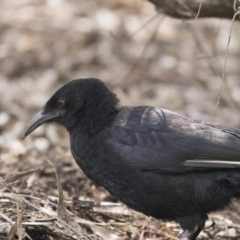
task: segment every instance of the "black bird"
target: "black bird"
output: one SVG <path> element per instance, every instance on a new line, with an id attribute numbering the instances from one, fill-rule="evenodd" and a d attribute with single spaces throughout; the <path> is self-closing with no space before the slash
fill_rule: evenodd
<path id="1" fill-rule="evenodd" d="M 167 110 L 148 106 L 121 107 L 117 96 L 106 87 L 102 81 L 95 79 L 80 79 L 71 81 L 62 87 L 47 101 L 42 110 L 33 117 L 24 133 L 24 138 L 42 124 L 54 122 L 62 125 L 69 131 L 72 154 L 78 165 L 90 179 L 103 186 L 113 195 L 132 209 L 154 217 L 158 219 L 173 220 L 179 223 L 184 230 L 179 239 L 187 238 L 191 240 L 195 240 L 203 228 L 208 217 L 208 213 L 222 209 L 231 203 L 232 198 L 240 198 L 240 130 L 231 127 L 192 120 Z"/>

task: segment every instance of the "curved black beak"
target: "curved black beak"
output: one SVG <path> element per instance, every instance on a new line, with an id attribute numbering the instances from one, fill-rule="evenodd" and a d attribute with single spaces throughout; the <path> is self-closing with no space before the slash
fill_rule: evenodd
<path id="1" fill-rule="evenodd" d="M 23 135 L 23 139 L 25 138 L 33 131 L 41 125 L 47 122 L 48 121 L 53 119 L 59 116 L 60 114 L 60 113 L 56 111 L 54 112 L 44 113 L 44 111 L 42 110 L 39 112 L 31 119 L 26 128 L 24 131 Z"/>

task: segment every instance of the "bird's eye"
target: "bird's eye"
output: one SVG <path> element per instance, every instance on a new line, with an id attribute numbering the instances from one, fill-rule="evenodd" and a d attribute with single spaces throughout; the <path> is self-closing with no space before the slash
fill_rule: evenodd
<path id="1" fill-rule="evenodd" d="M 65 105 L 65 99 L 60 98 L 59 100 L 58 98 L 58 107 L 63 108 Z"/>

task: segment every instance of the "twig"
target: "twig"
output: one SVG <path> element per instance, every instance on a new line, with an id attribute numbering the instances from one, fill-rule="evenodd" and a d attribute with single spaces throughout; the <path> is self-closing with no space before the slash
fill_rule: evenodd
<path id="1" fill-rule="evenodd" d="M 145 221 L 144 222 L 142 227 L 141 228 L 141 232 L 139 240 L 142 240 L 144 236 L 144 229 L 148 224 L 151 218 L 152 217 L 146 217 Z"/>
<path id="2" fill-rule="evenodd" d="M 233 8 L 235 12 L 239 11 L 239 8 L 237 8 L 237 0 L 234 0 Z"/>
<path id="3" fill-rule="evenodd" d="M 222 74 L 221 83 L 221 84 L 218 97 L 217 102 L 214 108 L 214 114 L 215 114 L 217 106 L 219 105 L 220 100 L 222 92 L 224 81 L 225 83 L 225 76 L 227 61 L 228 57 L 229 47 L 231 39 L 233 27 L 234 22 L 236 18 L 240 13 L 240 8 L 238 8 L 233 17 L 230 30 L 227 46 L 226 52 L 225 55 L 224 65 Z M 234 5 L 234 10 L 236 7 L 236 0 L 235 0 Z"/>
<path id="4" fill-rule="evenodd" d="M 134 31 L 126 37 L 121 39 L 116 36 L 115 35 L 111 30 L 110 33 L 110 34 L 114 40 L 121 42 L 124 42 L 129 40 L 135 35 L 143 29 L 144 29 L 144 27 L 148 25 L 150 23 L 155 19 L 159 17 L 159 13 L 157 13 L 148 20 L 139 28 Z"/>
<path id="5" fill-rule="evenodd" d="M 12 224 L 14 224 L 14 222 L 1 212 L 0 213 L 0 217 Z"/>
<path id="6" fill-rule="evenodd" d="M 196 22 L 196 21 L 198 18 L 200 14 L 202 6 L 203 0 L 201 0 L 200 4 L 199 5 L 198 11 L 196 16 L 191 27 L 192 28 L 193 28 Z"/>

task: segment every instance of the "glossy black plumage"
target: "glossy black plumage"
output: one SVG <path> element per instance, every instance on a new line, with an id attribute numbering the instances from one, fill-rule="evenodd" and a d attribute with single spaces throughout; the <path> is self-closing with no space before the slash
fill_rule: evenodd
<path id="1" fill-rule="evenodd" d="M 146 106 L 126 107 L 121 107 L 116 96 L 98 79 L 82 79 L 72 81 L 61 88 L 54 94 L 46 104 L 41 112 L 32 119 L 23 136 L 26 136 L 37 127 L 45 122 L 56 122 L 66 127 L 70 134 L 71 149 L 74 159 L 88 177 L 108 189 L 111 194 L 130 207 L 145 214 L 159 219 L 179 221 L 184 231 L 180 238 L 196 239 L 203 227 L 208 213 L 214 211 L 222 209 L 230 203 L 232 198 L 240 198 L 240 130 L 230 127 L 191 120 L 168 110 Z"/>

